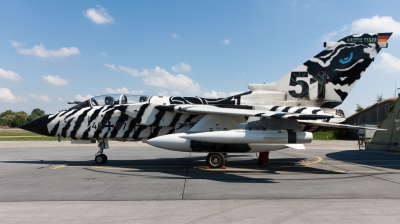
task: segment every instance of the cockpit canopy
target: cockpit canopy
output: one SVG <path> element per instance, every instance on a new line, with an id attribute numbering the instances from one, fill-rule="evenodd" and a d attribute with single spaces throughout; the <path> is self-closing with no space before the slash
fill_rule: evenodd
<path id="1" fill-rule="evenodd" d="M 109 95 L 105 95 L 97 96 L 93 97 L 68 109 L 69 110 L 76 109 L 80 109 L 86 107 L 102 106 L 109 105 L 113 105 L 132 104 L 146 102 L 147 102 L 149 97 L 144 95 L 140 95 L 120 94 L 107 94 Z"/>

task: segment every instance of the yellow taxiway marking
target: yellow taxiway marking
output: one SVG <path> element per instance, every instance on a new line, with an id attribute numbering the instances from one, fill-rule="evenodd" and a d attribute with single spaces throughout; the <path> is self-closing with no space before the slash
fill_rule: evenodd
<path id="1" fill-rule="evenodd" d="M 58 166 L 52 167 L 52 169 L 57 169 L 66 167 L 68 165 L 62 165 Z"/>
<path id="2" fill-rule="evenodd" d="M 367 168 L 372 167 L 379 166 L 381 165 L 376 165 L 370 164 L 372 165 L 363 164 L 347 165 L 333 164 L 329 164 L 329 166 L 347 167 L 365 167 Z M 383 167 L 399 167 L 400 165 L 400 164 L 396 165 L 390 165 L 384 164 L 380 166 Z"/>
<path id="3" fill-rule="evenodd" d="M 200 167 L 191 167 L 190 170 L 196 170 L 202 172 L 272 172 L 278 174 L 288 174 L 297 173 L 301 171 L 295 171 L 275 170 L 270 170 L 269 167 L 259 169 L 247 168 L 234 168 L 232 167 L 224 169 L 207 169 Z M 62 165 L 58 166 L 51 167 L 52 170 L 63 168 L 88 168 L 92 169 L 115 170 L 124 170 L 137 171 L 144 170 L 147 168 L 155 168 L 159 169 L 161 167 L 148 167 L 140 169 L 139 168 L 123 167 L 100 166 L 75 166 Z M 323 170 L 319 171 L 314 171 L 310 173 L 320 173 L 333 172 L 346 174 L 367 173 L 373 174 L 394 173 L 400 173 L 400 170 L 370 170 L 372 171 L 364 170 L 365 171 L 359 170 Z M 168 169 L 169 171 L 172 169 Z M 280 167 L 275 167 L 278 168 Z"/>
<path id="4" fill-rule="evenodd" d="M 58 166 L 52 167 L 53 170 L 63 168 L 84 168 L 101 169 L 118 170 L 140 170 L 136 168 L 123 167 L 119 167 L 103 166 L 71 166 L 65 165 L 62 165 Z"/>
<path id="5" fill-rule="evenodd" d="M 134 170 L 136 171 L 141 170 L 136 168 L 123 167 L 119 167 L 103 166 L 87 166 L 85 167 L 81 167 L 84 168 L 90 168 L 101 169 L 116 170 Z"/>
<path id="6" fill-rule="evenodd" d="M 386 170 L 383 170 L 379 171 L 347 171 L 347 173 L 372 173 L 370 174 L 379 173 L 399 173 L 399 171 L 392 171 Z"/>
<path id="7" fill-rule="evenodd" d="M 399 162 L 400 160 L 385 160 L 378 159 L 374 160 L 347 160 L 344 162 Z M 336 162 L 336 160 L 326 160 L 328 161 L 324 161 L 327 162 Z"/>
<path id="8" fill-rule="evenodd" d="M 67 168 L 80 168 L 99 169 L 118 170 L 131 170 L 135 171 L 144 170 L 151 170 L 158 169 L 156 170 L 163 169 L 168 169 L 169 171 L 173 168 L 179 168 L 186 169 L 186 167 L 178 166 L 165 167 L 149 166 L 131 167 L 123 167 L 105 166 L 81 166 L 69 165 L 65 164 L 63 165 L 55 166 L 51 166 L 51 169 L 56 170 L 54 169 Z"/>

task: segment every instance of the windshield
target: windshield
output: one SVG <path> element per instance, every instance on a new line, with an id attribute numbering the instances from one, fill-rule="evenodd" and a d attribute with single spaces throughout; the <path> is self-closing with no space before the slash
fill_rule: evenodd
<path id="1" fill-rule="evenodd" d="M 125 104 L 133 104 L 143 102 L 147 102 L 148 98 L 148 96 L 139 95 L 119 94 L 108 94 L 110 95 L 105 95 L 93 97 L 91 100 L 91 105 L 94 106 L 114 105 Z"/>
<path id="2" fill-rule="evenodd" d="M 92 106 L 99 106 L 110 105 L 114 105 L 119 104 L 120 96 L 122 95 L 118 94 L 112 94 L 108 95 L 96 96 L 91 99 L 91 102 Z"/>
<path id="3" fill-rule="evenodd" d="M 147 102 L 149 97 L 144 95 L 140 95 L 120 94 L 108 94 L 110 95 L 106 95 L 96 96 L 90 99 L 76 105 L 68 109 L 68 111 L 74 109 L 80 109 L 86 107 L 101 106 L 110 105 L 131 104 Z"/>

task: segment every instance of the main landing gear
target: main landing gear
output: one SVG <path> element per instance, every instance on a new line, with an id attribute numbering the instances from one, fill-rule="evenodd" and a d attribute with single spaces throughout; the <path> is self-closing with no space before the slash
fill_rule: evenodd
<path id="1" fill-rule="evenodd" d="M 96 154 L 95 158 L 95 162 L 98 164 L 102 164 L 106 163 L 108 159 L 106 155 L 104 154 L 103 153 L 104 149 L 108 149 L 109 147 L 108 143 L 108 139 L 103 139 L 101 140 L 97 139 L 99 148 L 99 150 Z"/>
<path id="2" fill-rule="evenodd" d="M 227 153 L 209 153 L 206 158 L 207 165 L 211 168 L 221 168 L 226 165 L 227 159 Z"/>

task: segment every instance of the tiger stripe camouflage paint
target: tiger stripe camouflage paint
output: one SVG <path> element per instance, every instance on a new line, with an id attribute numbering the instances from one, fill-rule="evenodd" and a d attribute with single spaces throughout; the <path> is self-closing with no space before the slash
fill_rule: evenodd
<path id="1" fill-rule="evenodd" d="M 213 105 L 228 108 L 251 109 L 264 110 L 276 112 L 276 116 L 280 116 L 284 113 L 325 114 L 336 114 L 332 108 L 342 103 L 356 83 L 379 52 L 382 47 L 388 47 L 386 42 L 392 33 L 381 33 L 379 34 L 369 34 L 351 35 L 336 42 L 327 43 L 327 48 L 286 75 L 276 82 L 267 84 L 249 84 L 250 91 L 225 98 L 211 99 L 196 97 L 161 97 L 153 96 L 148 98 L 147 102 L 142 103 L 99 106 L 90 106 L 90 99 L 87 107 L 76 109 L 72 108 L 52 115 L 47 115 L 21 127 L 35 132 L 34 125 L 41 128 L 35 130 L 43 134 L 54 136 L 71 137 L 77 139 L 86 139 L 99 138 L 132 139 L 136 140 L 152 138 L 157 136 L 179 132 L 186 132 L 197 122 L 204 118 L 205 114 L 190 114 L 156 109 L 156 105 L 200 104 Z M 46 122 L 44 126 L 38 124 L 40 119 L 41 123 Z M 381 41 L 378 44 L 378 36 Z"/>

